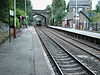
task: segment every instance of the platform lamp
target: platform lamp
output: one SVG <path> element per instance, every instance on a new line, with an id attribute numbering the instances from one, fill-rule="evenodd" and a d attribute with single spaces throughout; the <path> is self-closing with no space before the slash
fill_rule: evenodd
<path id="1" fill-rule="evenodd" d="M 27 19 L 26 8 L 26 1 L 28 0 L 25 0 L 25 21 L 26 19 L 25 24 L 27 28 Z"/>
<path id="2" fill-rule="evenodd" d="M 77 30 L 78 26 L 79 22 L 78 23 L 79 18 L 78 9 L 78 5 L 77 0 L 76 1 L 76 26 L 75 27 Z"/>
<path id="3" fill-rule="evenodd" d="M 77 27 L 77 0 L 76 1 L 76 23 L 75 30 Z"/>
<path id="4" fill-rule="evenodd" d="M 53 6 L 52 4 L 52 23 L 54 26 L 54 16 L 53 18 L 54 14 L 53 9 L 54 11 Z"/>

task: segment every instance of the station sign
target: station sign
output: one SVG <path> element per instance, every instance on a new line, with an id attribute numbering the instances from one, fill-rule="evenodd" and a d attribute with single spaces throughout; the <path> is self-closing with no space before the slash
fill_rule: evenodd
<path id="1" fill-rule="evenodd" d="M 14 16 L 14 13 L 11 9 L 10 11 L 10 15 L 13 16 Z"/>

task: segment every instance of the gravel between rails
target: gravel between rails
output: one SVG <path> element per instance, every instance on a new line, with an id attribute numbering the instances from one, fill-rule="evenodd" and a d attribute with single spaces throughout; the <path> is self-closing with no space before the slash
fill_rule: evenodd
<path id="1" fill-rule="evenodd" d="M 45 31 L 46 33 L 53 36 L 52 38 L 56 40 L 58 42 L 64 47 L 67 49 L 65 50 L 68 50 L 70 52 L 81 61 L 93 71 L 97 74 L 95 75 L 99 75 L 100 73 L 100 61 L 95 59 L 93 56 L 89 55 L 85 52 L 83 51 L 79 51 L 81 50 L 73 46 L 68 43 L 67 43 L 59 38 L 52 34 L 50 34 L 50 33 Z"/>
<path id="2" fill-rule="evenodd" d="M 77 75 L 89 75 L 80 65 L 75 62 L 77 61 L 72 60 L 72 57 L 71 59 L 69 55 L 65 55 L 67 54 L 63 51 L 62 51 L 60 47 L 55 44 L 53 43 L 55 42 L 53 42 L 48 38 L 41 32 L 39 32 L 40 37 L 43 39 L 47 46 L 50 50 L 50 51 L 56 60 L 60 67 L 64 73 L 64 75 L 74 75 L 72 74 Z"/>

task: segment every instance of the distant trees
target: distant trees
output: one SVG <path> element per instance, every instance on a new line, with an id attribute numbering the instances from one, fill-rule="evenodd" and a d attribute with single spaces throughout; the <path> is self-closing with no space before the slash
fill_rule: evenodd
<path id="1" fill-rule="evenodd" d="M 52 17 L 50 18 L 50 22 L 51 24 L 55 23 L 57 25 L 59 21 L 61 24 L 62 18 L 67 14 L 65 12 L 66 8 L 66 4 L 64 0 L 53 0 L 51 8 L 52 12 Z"/>
<path id="2" fill-rule="evenodd" d="M 94 15 L 89 17 L 90 18 L 90 22 L 100 22 L 100 16 L 99 18 L 100 14 L 100 1 L 98 1 L 98 4 L 96 6 L 96 10 L 89 11 L 89 13 L 95 14 Z"/>
<path id="3" fill-rule="evenodd" d="M 51 6 L 49 5 L 48 4 L 45 10 L 51 11 Z"/>
<path id="4" fill-rule="evenodd" d="M 98 1 L 98 4 L 96 6 L 96 12 L 99 13 L 100 13 L 100 1 Z"/>
<path id="5" fill-rule="evenodd" d="M 0 21 L 5 22 L 3 23 L 8 23 L 9 21 L 9 10 L 13 10 L 14 12 L 14 0 L 0 0 Z M 32 12 L 32 8 L 30 0 L 26 0 L 26 11 L 28 12 L 25 12 L 25 0 L 16 0 L 16 4 L 17 16 L 17 21 L 18 21 L 17 24 L 20 24 L 18 22 L 19 22 L 18 18 L 19 16 L 23 16 L 30 15 Z M 26 15 L 24 14 L 27 13 Z"/>
<path id="6" fill-rule="evenodd" d="M 16 4 L 17 2 L 16 7 L 19 9 L 25 11 L 25 0 L 16 0 Z M 30 14 L 32 12 L 32 8 L 30 0 L 26 0 L 26 10 L 27 14 Z"/>
<path id="7" fill-rule="evenodd" d="M 7 5 L 8 6 L 7 4 L 9 2 L 6 0 L 0 0 L 0 21 L 5 21 L 8 13 Z"/>

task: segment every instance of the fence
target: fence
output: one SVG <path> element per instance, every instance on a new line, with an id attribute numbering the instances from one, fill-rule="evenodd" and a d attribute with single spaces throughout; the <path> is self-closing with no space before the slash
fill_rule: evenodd
<path id="1" fill-rule="evenodd" d="M 94 31 L 100 31 L 100 22 L 96 22 L 94 23 L 89 23 L 89 25 L 88 29 Z"/>

